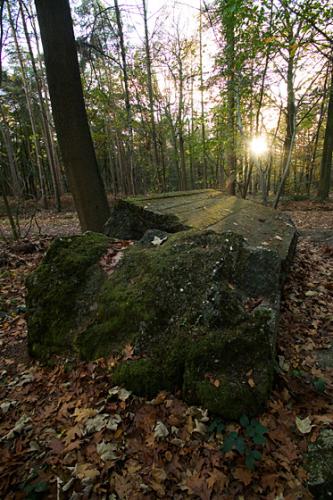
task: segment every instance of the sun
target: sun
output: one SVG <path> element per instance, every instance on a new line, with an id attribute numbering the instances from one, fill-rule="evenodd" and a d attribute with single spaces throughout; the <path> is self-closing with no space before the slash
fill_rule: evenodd
<path id="1" fill-rule="evenodd" d="M 258 136 L 253 138 L 250 142 L 250 146 L 251 152 L 257 156 L 261 156 L 265 154 L 268 150 L 268 146 L 266 138 L 263 136 Z"/>

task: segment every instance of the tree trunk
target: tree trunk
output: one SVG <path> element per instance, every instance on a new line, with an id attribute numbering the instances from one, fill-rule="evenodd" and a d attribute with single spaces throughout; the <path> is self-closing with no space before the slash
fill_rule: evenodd
<path id="1" fill-rule="evenodd" d="M 121 15 L 118 3 L 118 0 L 114 0 L 115 11 L 119 38 L 120 52 L 122 63 L 122 68 L 124 81 L 125 97 L 125 104 L 129 137 L 129 149 L 128 153 L 129 159 L 129 178 L 130 190 L 132 194 L 135 194 L 136 189 L 135 188 L 134 160 L 133 134 L 132 121 L 132 112 L 130 100 L 129 84 L 128 75 L 128 69 L 126 53 Z"/>
<path id="2" fill-rule="evenodd" d="M 331 80 L 329 94 L 329 100 L 327 114 L 327 118 L 321 163 L 320 176 L 319 188 L 318 195 L 321 200 L 327 200 L 329 196 L 330 188 L 330 184 L 332 164 L 333 140 L 333 64 L 332 63 L 331 76 Z"/>
<path id="3" fill-rule="evenodd" d="M 179 87 L 178 108 L 177 127 L 179 147 L 179 160 L 180 170 L 181 190 L 186 190 L 187 188 L 186 161 L 185 156 L 184 131 L 184 124 L 183 120 L 184 114 L 184 86 L 183 63 L 179 53 L 178 67 Z"/>
<path id="4" fill-rule="evenodd" d="M 32 130 L 35 149 L 36 161 L 41 193 L 42 202 L 45 208 L 47 208 L 47 196 L 45 182 L 45 178 L 41 158 L 40 145 L 38 139 L 37 128 L 31 99 L 29 86 L 23 59 L 17 37 L 16 28 L 11 12 L 9 2 L 7 5 L 8 15 L 9 21 L 13 35 L 16 51 L 18 57 L 20 68 L 24 92 L 26 100 L 27 108 Z"/>
<path id="5" fill-rule="evenodd" d="M 276 209 L 279 203 L 280 198 L 283 191 L 285 182 L 289 172 L 292 157 L 292 153 L 295 140 L 296 132 L 296 124 L 294 124 L 294 129 L 293 135 L 292 135 L 289 149 L 288 156 L 286 159 L 286 163 L 284 164 L 284 168 L 281 179 L 274 203 L 273 208 Z"/>
<path id="6" fill-rule="evenodd" d="M 12 192 L 16 198 L 20 198 L 22 194 L 22 188 L 20 179 L 18 174 L 18 170 L 14 150 L 8 125 L 5 119 L 5 115 L 2 107 L 0 103 L 0 113 L 2 117 L 2 124 L 0 121 L 0 128 L 7 155 L 9 167 L 11 178 L 11 186 Z"/>
<path id="7" fill-rule="evenodd" d="M 109 216 L 109 209 L 106 195 L 99 171 L 88 123 L 83 94 L 70 9 L 68 0 L 35 0 L 43 47 L 50 96 L 56 130 L 70 187 L 78 213 L 82 230 L 103 231 L 104 225 Z"/>
<path id="8" fill-rule="evenodd" d="M 56 207 L 59 213 L 61 210 L 61 204 L 59 186 L 57 181 L 55 160 L 53 152 L 50 129 L 47 117 L 47 113 L 45 108 L 45 104 L 42 93 L 42 85 L 40 81 L 31 44 L 30 37 L 27 27 L 22 5 L 22 0 L 19 0 L 19 8 L 29 53 L 35 79 L 41 113 L 41 117 L 42 131 L 50 170 Z"/>
<path id="9" fill-rule="evenodd" d="M 200 82 L 201 120 L 201 129 L 202 149 L 203 165 L 204 183 L 204 187 L 207 188 L 208 186 L 208 173 L 207 150 L 206 136 L 205 117 L 204 89 L 203 80 L 203 55 L 202 32 L 202 4 L 200 0 L 200 9 L 199 32 L 199 60 Z"/>
<path id="10" fill-rule="evenodd" d="M 163 185 L 163 175 L 161 179 L 160 162 L 158 148 L 157 134 L 156 129 L 156 124 L 154 110 L 154 98 L 152 78 L 151 59 L 147 16 L 146 0 L 142 0 L 143 4 L 144 23 L 145 33 L 145 46 L 146 58 L 147 78 L 147 82 L 149 102 L 149 108 L 151 127 L 153 147 L 153 156 L 155 165 L 154 166 L 157 171 L 157 176 L 159 185 L 164 191 L 165 187 Z"/>
<path id="11" fill-rule="evenodd" d="M 226 23 L 225 29 L 226 41 L 227 80 L 227 90 L 228 116 L 227 120 L 228 124 L 228 129 L 226 145 L 226 159 L 228 171 L 227 190 L 229 195 L 236 195 L 236 189 L 237 162 L 236 149 L 236 89 L 235 60 L 235 32 L 234 27 L 235 23 L 234 14 L 230 14 L 230 18 Z"/>
<path id="12" fill-rule="evenodd" d="M 282 179 L 284 176 L 284 180 L 282 184 L 282 194 L 285 186 L 285 182 L 287 177 L 289 173 L 289 166 L 286 170 L 286 166 L 288 162 L 288 158 L 290 157 L 290 152 L 292 145 L 292 139 L 295 133 L 296 127 L 296 106 L 295 102 L 294 79 L 294 73 L 295 55 L 293 46 L 294 42 L 293 32 L 290 33 L 289 50 L 288 60 L 287 79 L 287 105 L 286 128 L 286 134 L 283 146 L 284 150 L 282 166 L 283 166 L 282 173 Z M 285 172 L 288 174 L 285 177 Z"/>

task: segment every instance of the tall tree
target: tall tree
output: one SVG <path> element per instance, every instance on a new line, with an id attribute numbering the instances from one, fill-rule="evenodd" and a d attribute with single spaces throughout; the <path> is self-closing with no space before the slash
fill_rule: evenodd
<path id="1" fill-rule="evenodd" d="M 162 189 L 166 189 L 163 185 L 163 177 L 160 171 L 160 165 L 157 134 L 156 127 L 154 104 L 153 80 L 152 77 L 152 68 L 151 53 L 149 37 L 147 9 L 146 0 L 142 0 L 143 8 L 144 25 L 145 33 L 145 50 L 146 58 L 147 78 L 147 82 L 149 102 L 149 106 L 151 129 L 153 148 L 153 154 L 155 166 L 157 173 L 158 182 L 162 185 Z"/>
<path id="2" fill-rule="evenodd" d="M 125 104 L 129 137 L 128 150 L 129 163 L 130 183 L 129 189 L 132 194 L 135 194 L 135 184 L 134 161 L 133 131 L 132 116 L 132 108 L 130 99 L 129 82 L 128 67 L 125 43 L 123 29 L 123 25 L 121 13 L 118 2 L 118 0 L 114 0 L 115 11 L 118 31 L 119 42 L 124 84 L 125 96 Z"/>
<path id="3" fill-rule="evenodd" d="M 331 63 L 331 79 L 329 91 L 329 98 L 327 114 L 327 118 L 324 141 L 320 172 L 320 179 L 319 186 L 318 195 L 321 200 L 325 200 L 329 198 L 331 176 L 332 164 L 333 142 L 333 57 Z"/>
<path id="4" fill-rule="evenodd" d="M 59 143 L 70 187 L 78 213 L 82 230 L 89 230 L 101 232 L 109 215 L 109 209 L 106 195 L 99 171 L 88 123 L 84 101 L 69 2 L 68 0 L 35 0 L 44 53 L 47 77 L 54 120 Z"/>
<path id="5" fill-rule="evenodd" d="M 236 53 L 235 40 L 237 23 L 236 12 L 243 0 L 238 0 L 234 2 L 230 0 L 222 0 L 220 5 L 221 11 L 221 16 L 226 44 L 225 50 L 227 87 L 227 99 L 228 105 L 227 110 L 228 116 L 227 120 L 228 126 L 226 148 L 226 157 L 228 172 L 227 190 L 230 195 L 235 195 L 236 191 L 237 159 L 237 155 L 236 150 L 237 146 L 236 141 L 236 59 L 235 61 Z"/>

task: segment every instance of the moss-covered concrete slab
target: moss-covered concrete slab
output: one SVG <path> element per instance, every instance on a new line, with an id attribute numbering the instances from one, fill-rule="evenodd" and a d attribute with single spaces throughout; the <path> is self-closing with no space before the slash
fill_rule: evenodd
<path id="1" fill-rule="evenodd" d="M 276 250 L 279 254 L 283 262 L 287 261 L 293 252 L 296 243 L 295 228 L 288 217 L 280 212 L 257 203 L 231 196 L 227 196 L 218 190 L 208 189 L 184 192 L 168 193 L 145 197 L 133 197 L 122 200 L 115 201 L 111 211 L 111 217 L 106 226 L 106 234 L 113 237 L 124 239 L 140 239 L 147 229 L 158 228 L 171 233 L 189 228 L 199 230 L 212 230 L 218 233 L 229 231 L 242 235 L 251 246 L 267 247 Z"/>
<path id="2" fill-rule="evenodd" d="M 134 347 L 134 358 L 118 365 L 113 374 L 114 381 L 142 395 L 153 396 L 161 390 L 181 390 L 186 401 L 201 405 L 227 418 L 237 418 L 242 414 L 253 415 L 262 409 L 269 395 L 273 381 L 277 324 L 279 309 L 283 264 L 293 250 L 296 234 L 292 225 L 277 213 L 252 203 L 229 198 L 224 199 L 220 193 L 208 190 L 186 194 L 177 194 L 119 202 L 115 205 L 108 233 L 119 238 L 141 238 L 137 243 L 123 250 L 116 266 L 109 261 L 115 241 L 108 236 L 92 233 L 55 240 L 43 262 L 27 281 L 28 337 L 30 355 L 43 360 L 55 354 L 75 355 L 85 359 L 93 359 L 120 351 L 129 343 Z M 224 218 L 218 221 L 217 214 L 224 214 Z M 242 227 L 247 237 L 241 236 Z"/>

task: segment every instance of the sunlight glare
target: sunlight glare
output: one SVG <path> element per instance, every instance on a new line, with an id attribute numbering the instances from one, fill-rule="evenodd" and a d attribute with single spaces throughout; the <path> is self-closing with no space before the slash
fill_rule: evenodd
<path id="1" fill-rule="evenodd" d="M 257 136 L 252 139 L 250 143 L 250 148 L 252 153 L 258 156 L 262 156 L 263 155 L 267 152 L 268 148 L 267 139 L 263 136 Z"/>

